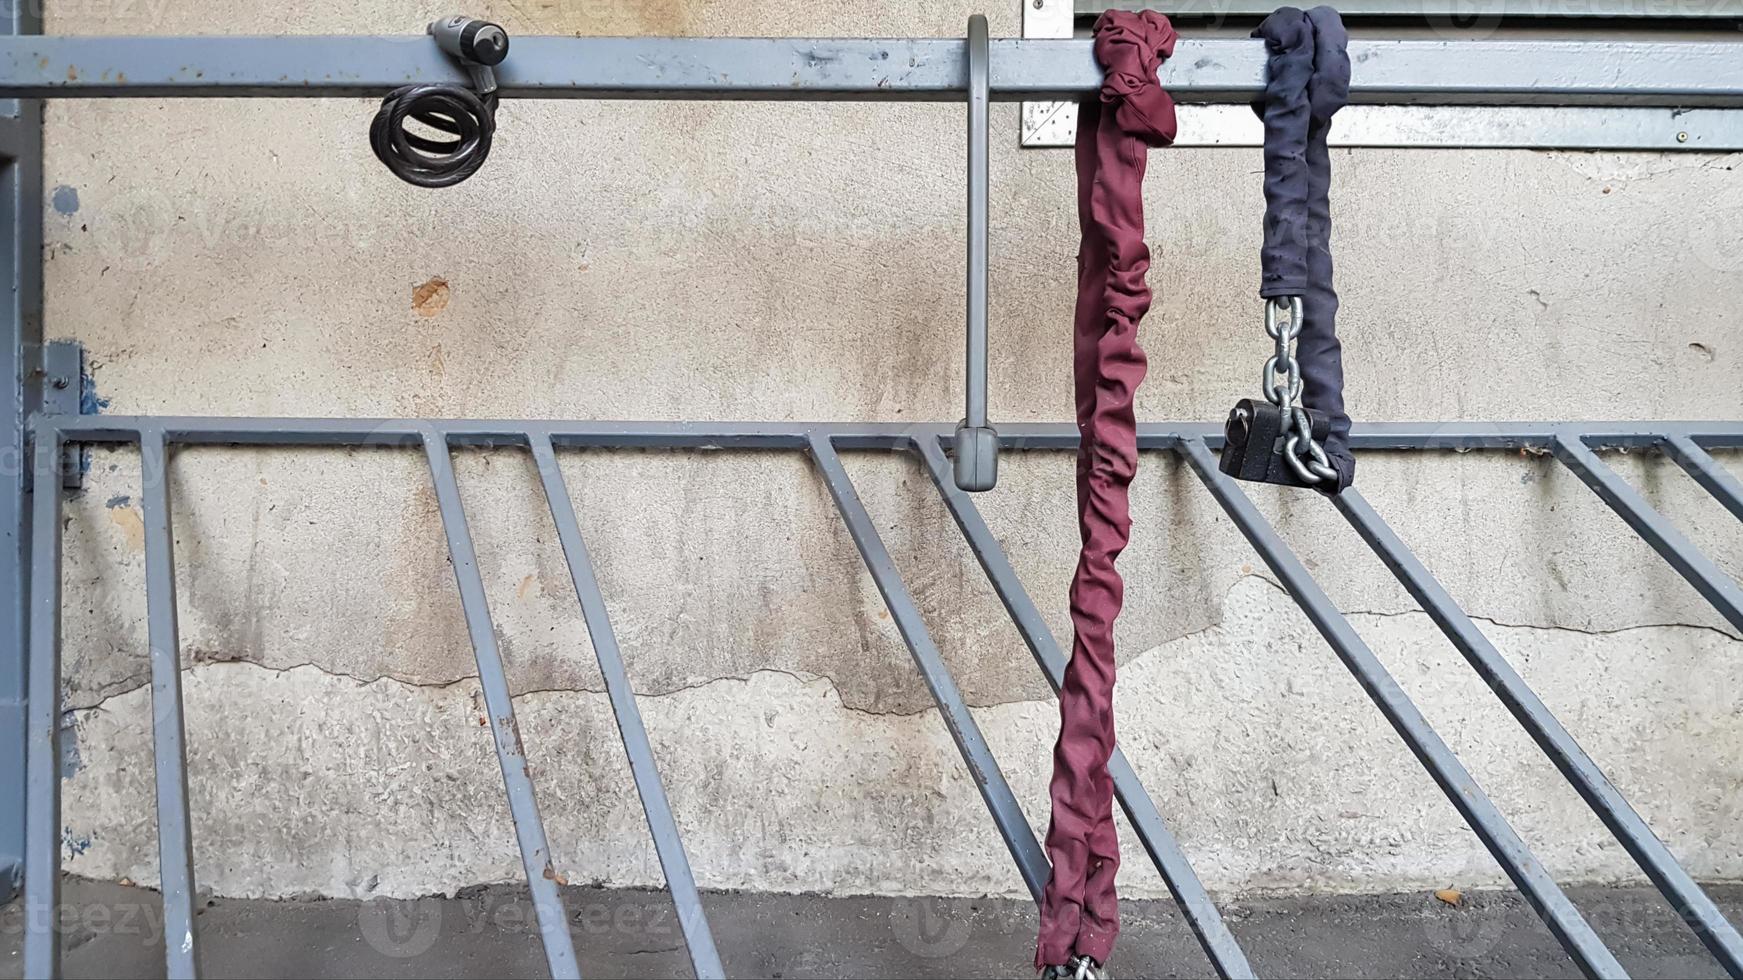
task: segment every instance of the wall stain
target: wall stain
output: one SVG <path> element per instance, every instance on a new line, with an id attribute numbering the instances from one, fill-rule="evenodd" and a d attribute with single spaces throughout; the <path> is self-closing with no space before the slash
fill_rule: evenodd
<path id="1" fill-rule="evenodd" d="M 111 506 L 107 511 L 109 519 L 120 531 L 129 550 L 142 553 L 144 549 L 142 514 L 138 509 L 131 506 Z"/>
<path id="2" fill-rule="evenodd" d="M 399 556 L 397 566 L 383 582 L 387 606 L 395 612 L 386 618 L 386 634 L 381 638 L 382 674 L 401 678 L 440 679 L 471 677 L 476 673 L 433 487 L 424 478 L 405 494 L 405 503 L 393 542 L 384 542 L 384 554 Z"/>
<path id="3" fill-rule="evenodd" d="M 77 189 L 71 186 L 62 184 L 56 187 L 52 193 L 51 202 L 53 209 L 61 215 L 71 215 L 77 213 L 80 207 L 80 202 Z"/>
<path id="4" fill-rule="evenodd" d="M 74 835 L 71 828 L 63 828 L 63 854 L 68 858 L 83 854 L 91 848 L 93 841 L 89 835 Z"/>
<path id="5" fill-rule="evenodd" d="M 433 277 L 413 289 L 411 302 L 412 308 L 419 315 L 427 318 L 436 316 L 446 308 L 450 299 L 450 287 L 448 281 L 441 277 Z"/>

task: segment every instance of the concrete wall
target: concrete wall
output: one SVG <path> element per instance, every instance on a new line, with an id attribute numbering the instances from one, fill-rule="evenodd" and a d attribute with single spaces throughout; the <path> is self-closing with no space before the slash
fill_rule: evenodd
<path id="1" fill-rule="evenodd" d="M 961 107 L 507 103 L 494 154 L 478 178 L 445 193 L 402 186 L 369 155 L 367 102 L 54 103 L 48 118 L 48 330 L 87 344 L 108 412 L 686 419 L 955 420 L 960 409 Z M 411 452 L 181 452 L 173 469 L 198 875 L 222 895 L 412 895 L 520 874 L 423 461 Z M 592 452 L 564 460 L 679 821 L 704 886 L 879 893 L 1018 893 L 1022 887 L 822 486 L 798 456 Z M 1334 192 L 1352 413 L 1359 419 L 1739 418 L 1743 190 L 1733 156 L 1339 151 Z M 1118 708 L 1123 744 L 1208 884 L 1222 892 L 1499 883 L 1499 870 L 1195 481 L 1170 459 L 1148 458 L 1137 481 Z M 1497 454 L 1364 457 L 1362 486 L 1697 876 L 1743 877 L 1743 644 L 1668 567 L 1550 459 Z M 548 515 L 521 454 L 464 452 L 457 460 L 559 871 L 573 882 L 660 881 Z M 71 870 L 155 880 L 137 455 L 103 450 L 67 516 L 67 662 L 73 736 L 64 816 Z M 1628 878 L 1633 866 L 1392 579 L 1320 499 L 1255 491 L 1256 498 L 1554 872 L 1566 881 Z M 1157 306 L 1143 328 L 1152 363 L 1139 408 L 1147 419 L 1216 418 L 1252 386 L 1264 348 L 1253 294 L 1261 204 L 1256 150 L 1158 152 L 1148 186 Z M 904 458 L 871 453 L 848 464 L 1034 824 L 1043 829 L 1055 709 L 1041 678 L 922 475 Z M 1066 419 L 1075 237 L 1070 154 L 1015 149 L 1016 108 L 993 116 L 993 413 L 999 422 Z M 957 35 L 974 4 L 564 0 L 473 6 L 518 33 Z M 449 9 L 442 4 L 53 0 L 51 32 L 403 32 Z M 1061 639 L 1075 542 L 1068 455 L 1012 456 L 981 507 Z M 1662 459 L 1611 459 L 1734 574 L 1743 573 L 1743 529 Z M 1121 883 L 1132 894 L 1161 894 L 1160 880 L 1134 847 Z M 997 35 L 1018 32 L 1017 7 L 988 8 Z"/>

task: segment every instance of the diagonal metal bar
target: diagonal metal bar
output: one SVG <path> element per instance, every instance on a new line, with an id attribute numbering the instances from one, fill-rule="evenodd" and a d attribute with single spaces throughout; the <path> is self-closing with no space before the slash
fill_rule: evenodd
<path id="1" fill-rule="evenodd" d="M 1743 482 L 1701 448 L 1694 439 L 1683 435 L 1670 435 L 1661 448 L 1706 490 L 1716 498 L 1735 516 L 1743 521 Z"/>
<path id="2" fill-rule="evenodd" d="M 825 482 L 846 525 L 940 711 L 943 720 L 1034 899 L 1039 901 L 1050 873 L 1047 859 L 948 669 L 927 631 L 921 616 L 827 435 L 812 433 L 809 443 L 810 454 Z"/>
<path id="3" fill-rule="evenodd" d="M 144 537 L 157 814 L 167 976 L 173 980 L 198 976 L 195 940 L 195 892 L 179 650 L 179 637 L 167 451 L 162 430 L 148 429 L 141 432 L 141 502 Z"/>
<path id="4" fill-rule="evenodd" d="M 1116 746 L 1108 765 L 1117 799 L 1219 976 L 1227 978 L 1250 978 L 1255 975 L 1208 893 L 1121 750 Z M 929 475 L 980 564 L 1056 694 L 1063 683 L 1066 658 L 971 497 L 955 486 L 949 464 L 936 438 L 919 437 L 914 442 Z"/>
<path id="5" fill-rule="evenodd" d="M 1559 941 L 1589 977 L 1626 977 L 1625 971 L 1452 752 L 1310 574 L 1233 479 L 1221 474 L 1208 447 L 1201 441 L 1187 441 L 1180 447 L 1190 466 L 1360 684 Z"/>
<path id="6" fill-rule="evenodd" d="M 1732 976 L 1743 976 L 1743 939 L 1593 761 L 1446 590 L 1359 493 L 1351 487 L 1332 499 L 1340 512 L 1459 651 L 1607 827 L 1695 933 Z"/>
<path id="7" fill-rule="evenodd" d="M 529 436 L 529 444 L 565 556 L 657 853 L 683 930 L 695 974 L 701 980 L 726 977 L 703 907 L 695 881 L 661 778 L 609 618 L 609 614 L 581 532 L 574 506 L 549 438 L 539 433 Z"/>
<path id="8" fill-rule="evenodd" d="M 512 701 L 447 442 L 443 436 L 431 429 L 424 434 L 425 448 L 471 642 L 474 650 L 489 721 L 550 972 L 553 978 L 576 978 L 580 976 L 566 915 L 538 808 Z"/>
<path id="9" fill-rule="evenodd" d="M 61 716 L 61 580 L 62 576 L 60 458 L 61 440 L 55 432 L 38 432 L 33 453 L 30 593 L 29 598 L 29 683 L 25 871 L 25 952 L 23 976 L 49 979 L 60 975 L 60 946 L 57 928 L 60 908 L 61 850 Z"/>
<path id="10" fill-rule="evenodd" d="M 1551 446 L 1555 456 L 1589 487 L 1674 568 L 1735 628 L 1743 631 L 1743 589 L 1697 548 L 1624 479 L 1600 460 L 1577 434 L 1558 434 Z"/>

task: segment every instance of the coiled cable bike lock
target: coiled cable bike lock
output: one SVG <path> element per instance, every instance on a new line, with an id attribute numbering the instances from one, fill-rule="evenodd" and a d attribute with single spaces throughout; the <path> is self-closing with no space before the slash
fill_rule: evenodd
<path id="1" fill-rule="evenodd" d="M 396 89 L 386 96 L 371 125 L 370 141 L 377 158 L 395 175 L 416 186 L 432 188 L 450 187 L 476 174 L 489 154 L 495 127 L 494 116 L 498 101 L 494 68 L 508 56 L 509 37 L 498 24 L 458 15 L 432 22 L 427 29 L 440 47 L 469 71 L 473 88 L 452 84 L 413 84 Z M 407 129 L 408 119 L 446 138 L 433 138 Z"/>

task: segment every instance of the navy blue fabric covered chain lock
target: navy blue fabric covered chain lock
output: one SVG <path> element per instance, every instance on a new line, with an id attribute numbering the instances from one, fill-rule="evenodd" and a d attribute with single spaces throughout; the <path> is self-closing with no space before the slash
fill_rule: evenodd
<path id="1" fill-rule="evenodd" d="M 1305 12 L 1295 7 L 1281 7 L 1253 32 L 1266 42 L 1268 78 L 1265 94 L 1253 107 L 1263 120 L 1266 210 L 1261 258 L 1265 329 L 1275 347 L 1262 372 L 1263 400 L 1243 399 L 1229 415 L 1220 465 L 1222 472 L 1240 479 L 1338 492 L 1352 483 L 1356 464 L 1348 448 L 1350 421 L 1344 410 L 1342 356 L 1335 325 L 1338 301 L 1332 282 L 1329 197 L 1330 165 L 1326 139 L 1332 115 L 1348 101 L 1350 69 L 1345 28 L 1336 10 L 1321 6 Z"/>

